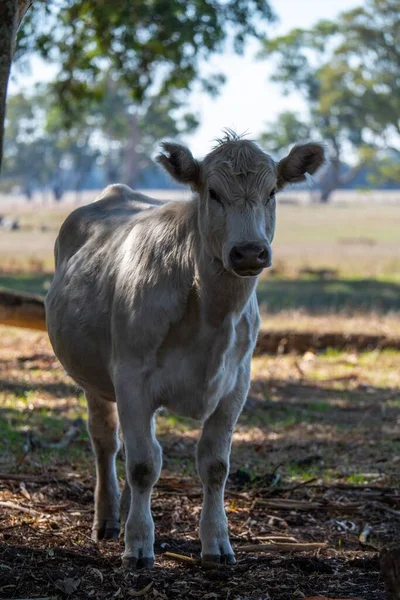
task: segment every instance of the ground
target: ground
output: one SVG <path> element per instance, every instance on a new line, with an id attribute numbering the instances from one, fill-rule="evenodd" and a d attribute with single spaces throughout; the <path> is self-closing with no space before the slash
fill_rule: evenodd
<path id="1" fill-rule="evenodd" d="M 94 468 L 90 444 L 85 427 L 85 405 L 80 392 L 66 376 L 53 355 L 46 335 L 3 327 L 0 357 L 0 403 L 2 416 L 0 436 L 0 500 L 5 503 L 0 528 L 0 598 L 10 598 L 129 598 L 142 592 L 145 598 L 198 598 L 290 600 L 310 596 L 382 600 L 386 597 L 379 573 L 378 550 L 400 536 L 399 470 L 400 466 L 400 378 L 398 352 L 343 353 L 328 351 L 317 355 L 310 351 L 302 356 L 259 356 L 254 360 L 252 391 L 233 438 L 231 473 L 227 486 L 226 505 L 238 566 L 206 569 L 165 558 L 166 551 L 199 558 L 197 535 L 201 493 L 193 462 L 194 447 L 199 432 L 197 423 L 166 414 L 159 415 L 157 429 L 164 452 L 164 469 L 153 496 L 153 511 L 156 527 L 156 569 L 129 574 L 120 569 L 122 541 L 94 543 L 89 539 L 93 509 Z M 270 542 L 273 537 L 295 538 L 299 542 L 327 543 L 326 547 L 299 552 L 240 552 L 242 546 Z M 124 464 L 119 460 L 121 484 Z"/>
<path id="2" fill-rule="evenodd" d="M 379 572 L 379 549 L 400 538 L 400 352 L 393 350 L 310 349 L 300 354 L 257 355 L 253 361 L 252 389 L 234 435 L 230 476 L 227 484 L 226 507 L 238 563 L 235 567 L 203 568 L 197 564 L 200 548 L 197 535 L 202 493 L 192 459 L 200 425 L 164 412 L 157 417 L 157 434 L 164 450 L 164 469 L 153 495 L 153 511 L 156 527 L 156 569 L 132 573 L 121 571 L 122 540 L 95 544 L 89 539 L 93 514 L 94 464 L 85 424 L 86 412 L 83 394 L 65 374 L 52 352 L 46 334 L 0 326 L 0 598 L 49 598 L 103 599 L 141 597 L 149 599 L 293 600 L 312 597 L 375 600 L 386 598 Z M 400 338 L 400 255 L 400 204 L 384 205 L 362 203 L 323 207 L 284 205 L 279 208 L 273 272 L 262 278 L 258 289 L 264 329 L 382 335 Z M 0 233 L 0 286 L 44 294 L 52 278 L 52 248 L 56 232 L 67 211 L 63 204 L 54 209 L 18 208 L 23 230 Z M 121 485 L 124 474 L 123 459 L 117 459 Z M 300 543 L 319 544 L 300 551 Z M 177 561 L 165 553 L 182 555 Z M 182 556 L 192 557 L 192 562 L 184 563 Z"/>

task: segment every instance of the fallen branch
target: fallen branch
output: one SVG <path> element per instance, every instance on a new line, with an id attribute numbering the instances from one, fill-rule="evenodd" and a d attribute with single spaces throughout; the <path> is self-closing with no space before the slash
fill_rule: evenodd
<path id="1" fill-rule="evenodd" d="M 335 483 L 330 484 L 310 484 L 309 488 L 310 487 L 316 489 L 323 489 L 327 490 L 334 489 L 349 491 L 370 493 L 368 490 L 371 490 L 371 493 L 385 493 L 389 493 L 394 494 L 397 489 L 399 489 L 399 486 L 395 487 L 384 487 L 376 486 L 369 484 L 359 484 Z"/>
<path id="2" fill-rule="evenodd" d="M 372 527 L 370 525 L 366 524 L 363 529 L 359 536 L 359 539 L 360 543 L 364 545 L 368 543 L 368 540 L 372 531 Z"/>
<path id="3" fill-rule="evenodd" d="M 311 349 L 317 350 L 329 347 L 340 349 L 350 349 L 358 351 L 368 349 L 400 349 L 400 338 L 381 335 L 372 335 L 354 334 L 305 332 L 285 330 L 278 331 L 260 331 L 254 355 L 288 353 L 303 354 Z M 45 331 L 46 329 L 44 301 L 41 296 L 26 294 L 5 289 L 0 289 L 0 324 L 24 327 Z M 300 374 L 304 374 L 300 366 Z"/>
<path id="4" fill-rule="evenodd" d="M 281 487 L 276 491 L 283 492 L 291 492 L 296 490 L 300 488 L 308 486 L 313 483 L 317 480 L 317 477 L 313 477 L 305 481 L 285 487 Z"/>
<path id="5" fill-rule="evenodd" d="M 258 536 L 256 539 L 259 541 L 266 541 L 280 543 L 280 542 L 289 543 L 295 543 L 295 544 L 299 543 L 297 539 L 293 537 L 289 536 Z"/>
<path id="6" fill-rule="evenodd" d="M 207 569 L 216 569 L 226 566 L 222 564 L 206 561 L 200 559 L 174 553 L 170 552 L 165 552 L 162 556 L 168 559 L 185 564 L 192 567 L 196 566 L 200 566 Z"/>
<path id="7" fill-rule="evenodd" d="M 12 290 L 0 289 L 0 324 L 46 331 L 44 300 L 41 296 L 37 295 L 11 291 Z"/>
<path id="8" fill-rule="evenodd" d="M 311 551 L 320 549 L 328 547 L 328 543 L 292 543 L 287 542 L 287 543 L 254 544 L 249 545 L 236 548 L 238 552 L 298 552 Z"/>
<path id="9" fill-rule="evenodd" d="M 0 481 L 8 481 L 6 480 L 14 481 L 20 481 L 32 483 L 37 483 L 41 484 L 54 483 L 58 484 L 60 483 L 64 483 L 68 484 L 74 481 L 74 478 L 59 478 L 50 476 L 46 477 L 26 474 L 10 473 L 0 473 Z"/>
<path id="10" fill-rule="evenodd" d="M 267 507 L 271 509 L 280 510 L 302 510 L 306 511 L 311 510 L 338 510 L 347 512 L 351 511 L 352 512 L 359 510 L 361 506 L 359 503 L 326 503 L 301 500 L 284 499 L 270 500 L 265 500 L 256 498 L 254 501 L 254 505 L 259 505 Z"/>
<path id="11" fill-rule="evenodd" d="M 39 512 L 33 509 L 30 509 L 17 504 L 9 501 L 0 501 L 0 507 L 8 508 L 11 510 L 16 510 L 29 514 L 33 516 L 43 516 Z"/>
<path id="12" fill-rule="evenodd" d="M 52 597 L 43 597 L 37 598 L 39 597 L 20 598 L 16 599 L 17 600 L 56 600 L 56 597 L 54 596 L 50 596 Z"/>

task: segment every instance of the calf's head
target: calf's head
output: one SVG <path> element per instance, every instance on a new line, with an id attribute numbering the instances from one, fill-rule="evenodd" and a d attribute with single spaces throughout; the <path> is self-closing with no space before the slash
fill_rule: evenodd
<path id="1" fill-rule="evenodd" d="M 322 145 L 311 143 L 295 146 L 287 156 L 277 163 L 254 142 L 229 134 L 201 161 L 195 160 L 187 146 L 165 141 L 162 145 L 163 150 L 157 157 L 157 161 L 180 183 L 188 184 L 199 196 L 199 227 L 205 250 L 213 260 L 219 260 L 225 269 L 240 277 L 258 276 L 263 269 L 271 266 L 272 256 L 271 244 L 274 236 L 276 216 L 275 194 L 287 184 L 304 181 L 306 173 L 313 175 L 324 162 L 324 151 Z"/>

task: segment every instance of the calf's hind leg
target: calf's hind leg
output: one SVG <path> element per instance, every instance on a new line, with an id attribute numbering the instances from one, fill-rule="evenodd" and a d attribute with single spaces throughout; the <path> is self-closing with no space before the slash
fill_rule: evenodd
<path id="1" fill-rule="evenodd" d="M 115 460 L 119 447 L 117 406 L 115 402 L 104 400 L 87 392 L 86 396 L 88 405 L 88 429 L 91 439 L 96 461 L 95 515 L 92 530 L 92 539 L 96 541 L 103 539 L 117 539 L 119 534 L 119 498 L 120 494 L 116 472 Z"/>

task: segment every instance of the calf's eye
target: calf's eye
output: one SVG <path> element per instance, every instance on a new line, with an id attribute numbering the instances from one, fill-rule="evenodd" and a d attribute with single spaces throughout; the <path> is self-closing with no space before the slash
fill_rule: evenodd
<path id="1" fill-rule="evenodd" d="M 211 198 L 215 201 L 222 205 L 222 202 L 218 194 L 213 189 L 209 188 L 209 192 L 210 198 Z"/>

